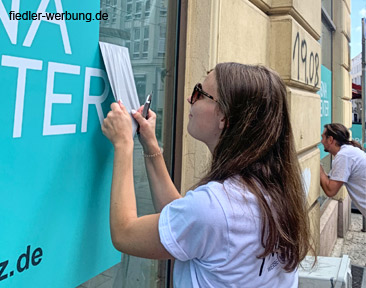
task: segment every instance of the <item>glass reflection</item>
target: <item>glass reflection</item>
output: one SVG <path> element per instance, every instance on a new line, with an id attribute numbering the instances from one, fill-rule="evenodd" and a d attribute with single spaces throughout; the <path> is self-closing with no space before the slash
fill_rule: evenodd
<path id="1" fill-rule="evenodd" d="M 164 95 L 165 79 L 166 71 L 165 64 L 168 2 L 164 0 L 101 0 L 100 5 L 101 12 L 108 14 L 108 19 L 100 21 L 100 30 L 99 37 L 101 41 L 110 43 L 128 48 L 133 70 L 136 88 L 140 103 L 144 103 L 147 93 L 153 91 L 153 97 L 151 107 L 157 114 L 156 133 L 160 146 L 163 147 Z M 104 283 L 102 287 L 166 287 L 165 278 L 166 271 L 165 266 L 165 261 L 155 261 L 134 257 L 127 255 L 122 255 L 120 263 L 78 287 L 96 287 Z M 152 202 L 142 154 L 142 148 L 136 136 L 134 151 L 134 176 L 138 216 L 155 213 Z"/>

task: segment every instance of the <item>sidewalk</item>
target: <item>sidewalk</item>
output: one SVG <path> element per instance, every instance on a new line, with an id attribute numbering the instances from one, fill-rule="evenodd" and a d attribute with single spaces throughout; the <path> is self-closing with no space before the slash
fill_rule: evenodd
<path id="1" fill-rule="evenodd" d="M 361 232 L 362 226 L 362 215 L 353 213 L 351 215 L 351 223 L 349 231 L 346 234 L 346 238 L 338 238 L 332 252 L 331 257 L 342 257 L 342 255 L 348 255 L 351 261 L 352 281 L 352 288 L 365 288 L 366 286 L 366 266 L 366 232 Z"/>
<path id="2" fill-rule="evenodd" d="M 353 213 L 351 215 L 351 223 L 349 231 L 347 233 L 345 238 L 338 238 L 336 243 L 331 254 L 332 257 L 342 257 L 342 255 L 347 255 L 350 257 L 352 265 L 356 265 L 366 267 L 366 232 L 361 232 L 362 226 L 362 215 Z"/>

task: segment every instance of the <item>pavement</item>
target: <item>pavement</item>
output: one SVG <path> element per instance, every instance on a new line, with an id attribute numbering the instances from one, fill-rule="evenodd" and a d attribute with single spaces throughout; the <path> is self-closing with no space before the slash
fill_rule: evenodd
<path id="1" fill-rule="evenodd" d="M 351 224 L 349 230 L 344 238 L 338 238 L 334 247 L 331 254 L 332 257 L 342 257 L 342 255 L 348 255 L 351 261 L 352 283 L 352 288 L 366 288 L 366 232 L 362 232 L 363 224 L 362 215 L 353 213 L 351 215 Z"/>
<path id="2" fill-rule="evenodd" d="M 342 255 L 348 255 L 351 261 L 351 264 L 359 266 L 366 267 L 366 232 L 361 232 L 362 226 L 362 215 L 353 213 L 351 215 L 351 224 L 349 230 L 344 238 L 338 238 L 334 247 L 331 254 L 332 257 L 342 257 Z"/>

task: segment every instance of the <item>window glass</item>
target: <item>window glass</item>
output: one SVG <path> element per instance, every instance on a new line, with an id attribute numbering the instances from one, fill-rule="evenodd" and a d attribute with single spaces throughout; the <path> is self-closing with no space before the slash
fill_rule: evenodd
<path id="1" fill-rule="evenodd" d="M 175 57 L 175 42 L 177 6 L 175 2 L 156 0 L 152 1 L 146 0 L 101 0 L 100 6 L 102 13 L 108 12 L 108 20 L 100 22 L 100 41 L 106 42 L 125 47 L 129 50 L 136 88 L 140 103 L 143 104 L 148 93 L 153 92 L 151 108 L 157 115 L 156 132 L 159 144 L 164 150 L 164 156 L 170 148 L 171 143 L 164 143 L 164 136 L 171 134 L 170 130 L 164 130 L 164 126 L 171 129 L 172 109 L 166 109 L 167 105 L 171 107 L 173 91 L 165 91 L 174 88 L 174 78 L 167 75 L 167 67 Z M 92 288 L 101 287 L 148 287 L 157 288 L 166 287 L 167 262 L 144 259 L 121 254 L 121 263 L 113 267 L 80 286 Z M 142 154 L 142 148 L 137 138 L 134 142 L 134 178 L 138 216 L 155 213 L 151 197 Z M 173 40 L 165 41 L 169 30 Z M 112 283 L 105 286 L 101 285 L 104 280 Z M 167 23 L 171 23 L 170 29 Z M 170 55 L 169 59 L 166 55 Z"/>
<path id="2" fill-rule="evenodd" d="M 162 19 L 161 19 L 162 21 L 159 26 L 159 38 L 157 54 L 158 57 L 164 57 L 165 55 L 165 39 L 166 39 L 164 35 L 166 35 L 166 23 L 164 23 Z M 161 18 L 163 17 L 159 17 Z"/>
<path id="3" fill-rule="evenodd" d="M 329 16 L 333 19 L 332 7 L 333 3 L 332 2 L 334 1 L 330 0 L 322 0 L 321 3 L 322 7 L 325 9 Z"/>
<path id="4" fill-rule="evenodd" d="M 322 33 L 320 43 L 321 41 L 322 56 L 321 58 L 322 64 L 330 70 L 332 70 L 332 33 L 328 26 L 325 23 L 325 21 L 322 21 Z"/>
<path id="5" fill-rule="evenodd" d="M 134 31 L 134 40 L 136 41 L 140 41 L 140 30 L 142 29 L 138 28 L 135 28 Z"/>
<path id="6" fill-rule="evenodd" d="M 145 7 L 145 17 L 151 16 L 150 15 L 151 2 L 150 0 L 146 0 Z"/>
<path id="7" fill-rule="evenodd" d="M 320 135 L 324 129 L 322 126 L 331 122 L 332 122 L 332 57 L 332 41 L 333 39 L 332 32 L 326 23 L 322 16 L 322 33 L 320 43 L 321 43 L 322 55 L 321 59 L 322 63 L 321 72 L 321 88 L 319 92 L 321 100 L 321 128 Z M 320 161 L 326 173 L 330 172 L 331 166 L 331 155 L 325 152 L 322 144 L 319 144 L 319 148 L 321 152 Z M 320 193 L 319 202 L 322 208 L 328 198 L 322 189 L 320 189 Z M 324 8 L 324 2 L 328 2 L 331 8 L 331 1 L 321 1 Z M 332 15 L 328 12 L 327 10 L 328 15 Z"/>
<path id="8" fill-rule="evenodd" d="M 136 2 L 135 5 L 135 18 L 137 19 L 141 18 L 142 4 L 142 2 Z"/>
<path id="9" fill-rule="evenodd" d="M 127 10 L 127 15 L 133 14 L 132 13 L 132 7 L 133 9 L 132 3 L 128 3 L 126 4 Z"/>
<path id="10" fill-rule="evenodd" d="M 149 26 L 145 26 L 144 29 L 144 39 L 149 39 Z"/>
<path id="11" fill-rule="evenodd" d="M 143 58 L 147 58 L 148 56 L 149 41 L 148 40 L 144 40 L 143 47 L 143 51 L 142 56 Z"/>
<path id="12" fill-rule="evenodd" d="M 161 2 L 160 0 L 160 8 L 159 10 L 160 16 L 166 16 L 167 12 L 167 7 L 165 1 L 166 0 L 162 0 Z"/>
<path id="13" fill-rule="evenodd" d="M 134 42 L 133 57 L 134 59 L 138 59 L 140 54 L 140 40 L 135 40 Z"/>

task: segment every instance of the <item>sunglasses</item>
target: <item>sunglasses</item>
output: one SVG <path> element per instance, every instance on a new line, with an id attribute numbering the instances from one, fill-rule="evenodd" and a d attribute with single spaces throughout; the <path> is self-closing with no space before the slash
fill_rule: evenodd
<path id="1" fill-rule="evenodd" d="M 202 85 L 201 83 L 197 83 L 194 88 L 191 96 L 189 100 L 189 103 L 193 105 L 195 102 L 201 98 L 201 94 L 202 95 L 216 102 L 218 102 L 218 101 L 214 99 L 214 97 L 210 95 L 202 89 Z"/>

